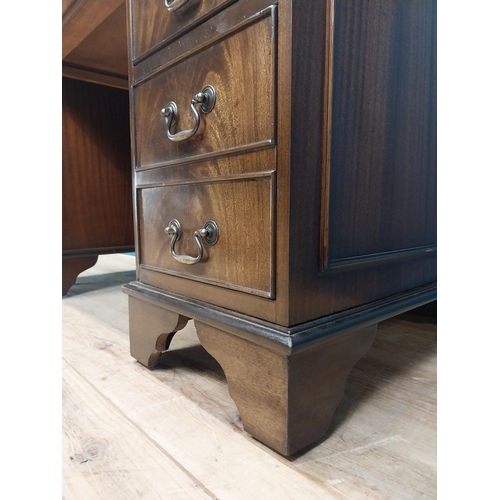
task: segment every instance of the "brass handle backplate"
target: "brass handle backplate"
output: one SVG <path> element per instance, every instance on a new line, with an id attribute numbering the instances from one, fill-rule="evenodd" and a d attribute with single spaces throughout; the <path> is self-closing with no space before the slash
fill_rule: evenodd
<path id="1" fill-rule="evenodd" d="M 190 139 L 198 130 L 200 123 L 200 114 L 195 106 L 199 105 L 200 110 L 205 114 L 210 113 L 215 106 L 216 94 L 215 90 L 211 85 L 207 85 L 202 91 L 194 95 L 191 101 L 190 106 L 195 119 L 195 124 L 191 130 L 186 130 L 173 134 L 170 129 L 176 123 L 178 115 L 178 109 L 176 103 L 172 101 L 168 103 L 166 107 L 161 110 L 161 116 L 165 118 L 167 136 L 171 141 L 178 142 Z"/>
<path id="2" fill-rule="evenodd" d="M 187 0 L 165 0 L 165 6 L 169 11 L 173 11 L 177 10 L 187 3 L 189 1 Z"/>
<path id="3" fill-rule="evenodd" d="M 177 219 L 173 219 L 165 229 L 165 232 L 171 236 L 170 247 L 171 253 L 175 260 L 183 264 L 193 265 L 201 261 L 203 257 L 203 247 L 200 239 L 203 239 L 208 245 L 214 245 L 218 242 L 219 232 L 218 227 L 215 221 L 210 220 L 205 223 L 203 228 L 195 230 L 194 237 L 198 250 L 198 255 L 194 257 L 187 255 L 180 255 L 175 252 L 175 243 L 180 239 L 182 232 L 181 224 Z"/>

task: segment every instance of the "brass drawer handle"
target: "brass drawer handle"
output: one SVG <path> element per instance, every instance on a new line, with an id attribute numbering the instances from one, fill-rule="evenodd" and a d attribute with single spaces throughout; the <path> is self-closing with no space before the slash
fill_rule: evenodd
<path id="1" fill-rule="evenodd" d="M 179 262 L 183 264 L 193 265 L 201 261 L 203 254 L 203 247 L 199 238 L 203 238 L 206 243 L 213 246 L 218 240 L 219 234 L 218 227 L 215 221 L 211 220 L 207 221 L 202 229 L 195 230 L 194 237 L 198 250 L 198 255 L 194 257 L 187 255 L 180 255 L 176 253 L 174 248 L 175 244 L 180 238 L 182 233 L 181 224 L 177 219 L 172 219 L 165 231 L 165 232 L 171 236 L 170 249 L 172 256 Z"/>
<path id="2" fill-rule="evenodd" d="M 187 3 L 189 1 L 187 0 L 165 0 L 165 6 L 169 11 L 173 11 L 177 10 Z"/>
<path id="3" fill-rule="evenodd" d="M 171 141 L 178 142 L 187 140 L 197 133 L 200 123 L 200 114 L 194 105 L 198 104 L 202 112 L 206 114 L 211 112 L 215 104 L 216 95 L 215 90 L 211 85 L 207 85 L 200 93 L 195 94 L 191 100 L 190 106 L 195 119 L 195 125 L 191 130 L 187 130 L 172 134 L 170 130 L 171 126 L 176 123 L 178 115 L 178 111 L 176 103 L 172 101 L 168 103 L 166 107 L 161 110 L 161 116 L 165 118 L 167 132 L 167 136 Z"/>

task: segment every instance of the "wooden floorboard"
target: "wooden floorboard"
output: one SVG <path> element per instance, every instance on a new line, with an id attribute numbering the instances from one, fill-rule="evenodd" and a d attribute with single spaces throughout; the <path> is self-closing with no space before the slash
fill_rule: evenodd
<path id="1" fill-rule="evenodd" d="M 128 337 L 127 296 L 121 292 L 121 285 L 136 278 L 134 258 L 127 255 L 100 256 L 96 266 L 82 274 L 62 302 L 63 360 L 63 499 L 74 500 L 217 498 L 223 500 L 252 499 L 385 499 L 436 499 L 436 321 L 430 318 L 406 314 L 381 323 L 373 346 L 353 370 L 348 380 L 345 396 L 337 411 L 329 433 L 321 442 L 289 458 L 282 457 L 255 440 L 243 431 L 237 410 L 229 395 L 223 371 L 201 346 L 191 323 L 174 337 L 171 349 L 156 369 L 150 370 L 137 363 L 129 354 Z"/>

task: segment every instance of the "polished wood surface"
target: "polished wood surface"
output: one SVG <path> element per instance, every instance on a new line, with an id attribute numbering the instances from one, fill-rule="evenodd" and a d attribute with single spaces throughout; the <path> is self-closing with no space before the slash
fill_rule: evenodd
<path id="1" fill-rule="evenodd" d="M 124 89 L 128 89 L 128 65 L 126 15 L 125 1 L 116 2 L 113 11 L 108 11 L 114 2 L 94 2 L 88 1 L 83 9 L 92 9 L 84 19 L 77 17 L 71 23 L 78 23 L 80 36 L 68 49 L 63 59 L 63 76 Z M 94 28 L 94 21 L 104 15 L 107 16 Z M 67 35 L 63 27 L 63 43 L 69 43 Z M 91 23 L 87 17 L 92 18 Z"/>
<path id="2" fill-rule="evenodd" d="M 161 186 L 191 184 L 201 184 L 211 180 L 214 181 L 219 179 L 223 181 L 232 179 L 236 180 L 243 179 L 259 178 L 275 172 L 276 166 L 276 148 L 265 148 L 265 149 L 237 155 L 222 155 L 222 157 L 208 159 L 203 161 L 176 164 L 152 169 L 139 170 L 135 172 L 136 185 L 137 189 L 142 189 L 148 186 Z"/>
<path id="3" fill-rule="evenodd" d="M 63 78 L 62 89 L 62 239 L 63 259 L 84 257 L 117 251 L 129 251 L 134 249 L 130 167 L 130 138 L 128 124 L 128 95 L 125 91 L 70 79 Z M 67 284 L 76 267 L 67 262 L 62 264 L 66 283 L 63 287 L 63 295 L 67 290 Z"/>
<path id="4" fill-rule="evenodd" d="M 225 288 L 233 289 L 270 298 L 275 294 L 275 275 L 274 236 L 276 223 L 275 214 L 275 174 L 273 170 L 254 171 L 256 167 L 273 169 L 275 155 L 273 149 L 182 166 L 146 170 L 137 175 L 139 234 L 137 250 L 142 281 L 169 290 L 168 280 L 177 276 L 197 280 L 198 284 L 209 283 L 220 285 L 212 293 L 217 293 Z M 169 251 L 170 237 L 163 231 L 174 217 L 181 222 L 183 236 L 175 247 L 176 252 L 193 256 L 198 254 L 193 237 L 194 231 L 203 227 L 204 223 L 211 218 L 219 225 L 219 241 L 213 246 L 203 244 L 205 255 L 201 263 L 189 266 L 176 262 Z M 239 220 L 240 224 L 234 225 L 233 220 Z"/>
<path id="5" fill-rule="evenodd" d="M 398 1 L 336 1 L 335 3 L 334 50 L 330 165 L 328 193 L 329 207 L 328 234 L 328 267 L 334 266 L 342 259 L 418 248 L 433 249 L 436 245 L 436 136 L 436 2 L 420 1 L 405 5 Z M 360 54 L 357 58 L 349 57 L 352 52 Z"/>
<path id="6" fill-rule="evenodd" d="M 228 36 L 206 46 L 200 51 L 199 42 L 193 34 L 187 35 L 181 40 L 186 58 L 151 78 L 134 86 L 136 159 L 138 169 L 203 159 L 207 155 L 221 155 L 235 150 L 242 151 L 249 148 L 270 146 L 274 143 L 275 117 L 274 86 L 274 44 L 273 33 L 276 20 L 272 14 L 273 10 L 269 10 L 251 23 L 246 21 L 236 26 Z M 178 121 L 171 128 L 172 133 L 193 129 L 194 119 L 190 106 L 191 99 L 207 85 L 212 85 L 216 92 L 215 106 L 209 114 L 202 114 L 200 129 L 189 141 L 173 142 L 167 138 L 165 120 L 159 113 L 169 102 L 174 101 L 178 109 Z"/>
<path id="7" fill-rule="evenodd" d="M 212 145 L 227 145 L 239 138 L 241 146 L 224 150 L 215 149 L 207 152 L 203 145 L 207 136 L 199 140 L 197 135 L 182 145 L 166 145 L 165 123 L 157 111 L 168 102 L 157 103 L 148 124 L 155 123 L 162 127 L 157 131 L 159 146 L 144 135 L 144 147 L 154 151 L 162 151 L 160 145 L 178 150 L 172 158 L 163 153 L 164 162 L 151 164 L 156 168 L 143 167 L 136 147 L 143 142 L 137 136 L 141 129 L 133 123 L 132 130 L 134 163 L 139 166 L 135 173 L 135 182 L 139 189 L 135 198 L 136 210 L 138 215 L 139 193 L 148 186 L 199 180 L 206 182 L 208 178 L 222 178 L 244 175 L 250 179 L 251 172 L 272 172 L 276 167 L 276 150 L 274 146 L 276 129 L 276 103 L 284 98 L 276 94 L 276 64 L 277 60 L 276 13 L 266 0 L 242 0 L 190 31 L 176 43 L 167 46 L 131 67 L 133 97 L 136 86 L 139 91 L 144 81 L 148 82 L 150 75 L 159 75 L 166 68 L 166 74 L 177 65 L 189 64 L 193 73 L 187 76 L 190 82 L 198 73 L 197 65 L 191 65 L 191 54 L 209 52 L 222 44 L 235 47 L 238 57 L 234 63 L 228 51 L 224 52 L 217 66 L 217 72 L 235 76 L 236 82 L 222 82 L 226 87 L 231 85 L 232 91 L 224 98 L 233 100 L 234 109 L 227 108 L 229 114 L 238 119 L 238 126 L 243 126 L 246 130 L 267 131 L 262 137 L 270 138 L 253 144 L 242 132 L 243 128 L 228 128 L 225 136 L 217 133 L 210 138 Z M 253 294 L 247 294 L 245 300 L 241 300 L 240 291 L 236 294 L 226 287 L 215 286 L 199 281 L 194 282 L 172 274 L 164 274 L 140 265 L 138 270 L 142 281 L 163 289 L 174 290 L 205 301 L 209 296 L 211 302 L 226 307 L 234 307 L 248 314 L 275 321 L 286 308 L 285 301 L 272 300 Z M 287 199 L 282 194 L 278 199 L 273 193 L 271 203 L 275 204 L 271 215 L 275 222 L 270 236 L 264 231 L 262 245 L 266 254 L 269 237 L 273 240 L 270 255 L 274 253 L 273 262 L 267 267 L 273 270 L 273 282 L 286 277 L 286 259 L 282 253 L 287 244 L 277 247 L 275 241 L 279 219 L 276 215 L 276 205 Z M 240 283 L 254 281 L 255 260 L 260 260 L 260 227 L 252 226 L 242 237 L 249 242 L 244 254 L 249 257 L 249 268 L 237 270 Z M 251 41 L 272 52 L 259 61 L 251 52 L 241 53 Z M 234 91 L 237 86 L 255 96 L 247 102 L 241 95 L 238 99 Z M 219 107 L 219 92 L 214 110 L 201 118 L 207 125 Z M 263 82 L 258 99 L 252 84 L 254 80 Z M 264 40 L 250 39 L 248 33 L 264 33 Z M 248 213 L 254 205 L 251 199 L 243 209 Z M 255 106 L 262 107 L 262 115 L 254 116 Z M 192 116 L 188 112 L 186 127 L 192 126 Z M 136 240 L 140 240 L 141 228 L 136 226 Z M 179 156 L 183 152 L 193 155 L 185 160 Z M 272 117 L 273 123 L 262 121 L 263 116 Z M 141 248 L 137 247 L 137 259 L 141 263 Z M 270 22 L 274 26 L 271 35 L 268 29 Z M 210 61 L 205 61 L 203 68 L 208 67 Z M 277 273 L 280 265 L 285 272 Z M 246 70 L 249 63 L 253 72 Z M 240 113 L 242 108 L 250 114 Z M 245 152 L 254 149 L 261 152 Z M 219 115 L 222 123 L 224 117 Z"/>
<path id="8" fill-rule="evenodd" d="M 324 433 L 361 345 L 353 333 L 436 298 L 435 177 L 435 1 L 381 2 L 319 0 L 314 3 L 298 1 L 239 0 L 173 41 L 134 61 L 130 66 L 135 204 L 138 280 L 124 286 L 124 291 L 147 308 L 151 304 L 196 320 L 199 330 L 226 368 L 230 387 L 244 370 L 252 370 L 252 360 L 271 358 L 266 369 L 278 371 L 284 358 L 287 369 L 279 375 L 295 382 L 275 387 L 273 394 L 283 402 L 297 387 L 296 402 L 286 403 L 279 419 L 264 392 L 255 389 L 264 377 L 250 378 L 249 386 L 231 390 L 249 400 L 242 415 L 246 430 L 284 454 L 308 445 Z M 188 236 L 201 227 L 204 216 L 223 217 L 224 234 L 232 237 L 207 250 L 204 260 L 194 266 L 176 263 L 168 254 L 169 240 L 162 231 L 177 212 L 188 221 Z M 172 132 L 191 129 L 194 120 L 187 107 L 191 97 L 209 83 L 217 89 L 215 109 L 202 119 L 199 133 L 182 142 L 169 144 L 160 111 L 172 99 L 180 108 L 180 119 Z M 203 168 L 229 160 L 237 167 L 237 156 L 255 152 L 252 179 L 241 179 L 225 165 L 226 176 Z M 130 0 L 129 15 L 135 15 L 130 38 L 132 54 L 139 25 L 153 32 L 151 16 L 143 10 L 140 19 Z M 316 422 L 308 416 L 302 428 L 293 424 L 302 420 L 304 408 L 317 407 L 316 393 L 325 396 L 319 406 L 330 409 Z M 255 355 L 239 355 L 241 339 L 259 346 Z M 186 238 L 177 251 L 193 256 L 193 239 Z M 326 365 L 339 354 L 346 364 L 334 363 L 338 370 L 327 375 Z M 264 152 L 271 150 L 275 156 L 271 169 L 263 164 Z M 331 377 L 334 391 L 327 396 L 322 383 Z M 254 407 L 270 417 L 262 420 L 251 418 Z M 346 340 L 340 349 L 326 347 L 338 337 Z M 270 288 L 263 281 L 272 277 L 272 293 L 262 296 Z M 152 339 L 144 333 L 144 342 L 152 349 Z M 249 233 L 245 241 L 238 235 L 242 228 Z M 132 329 L 131 336 L 141 336 L 140 329 Z"/>
<path id="9" fill-rule="evenodd" d="M 131 357 L 128 332 L 128 296 L 121 292 L 121 285 L 135 278 L 134 257 L 123 255 L 101 255 L 96 265 L 81 275 L 62 303 L 62 439 L 61 452 L 63 497 L 68 500 L 88 500 L 117 497 L 123 500 L 146 498 L 201 499 L 214 498 L 315 500 L 319 499 L 406 500 L 434 500 L 437 494 L 436 391 L 436 319 L 405 314 L 380 323 L 374 343 L 368 352 L 354 367 L 347 381 L 344 397 L 338 406 L 328 433 L 318 444 L 286 459 L 243 432 L 238 409 L 228 393 L 228 383 L 220 366 L 201 346 L 192 322 L 176 334 L 168 351 L 161 356 L 155 370 L 146 368 Z"/>
<path id="10" fill-rule="evenodd" d="M 290 245 L 290 267 L 287 324 L 294 324 L 389 296 L 436 280 L 435 222 L 436 208 L 435 104 L 436 97 L 435 1 L 409 2 L 373 2 L 368 9 L 364 2 L 320 1 L 312 9 L 304 2 L 293 2 L 292 36 L 292 93 L 294 102 L 307 101 L 307 106 L 291 107 L 290 126 L 291 141 L 289 194 L 290 198 L 290 241 L 302 243 Z M 330 127 L 325 126 L 325 116 L 330 110 L 332 106 Z M 329 71 L 329 55 L 333 55 L 333 72 Z M 282 166 L 278 155 L 278 173 Z M 331 89 L 331 99 L 325 90 Z M 348 256 L 353 260 L 339 260 Z"/>
<path id="11" fill-rule="evenodd" d="M 63 29 L 62 44 L 62 58 L 63 60 L 94 30 L 103 22 L 119 7 L 124 4 L 123 0 L 107 0 L 104 2 L 101 0 L 76 0 L 70 3 L 63 1 L 63 12 L 62 25 Z"/>
<path id="12" fill-rule="evenodd" d="M 408 302 L 408 297 L 403 295 L 391 304 L 383 302 L 366 306 L 290 328 L 286 328 L 181 296 L 152 288 L 137 281 L 123 285 L 123 291 L 129 295 L 130 335 L 131 355 L 148 367 L 155 366 L 162 349 L 167 350 L 174 333 L 185 324 L 185 318 L 193 318 L 201 343 L 220 363 L 227 378 L 232 397 L 238 407 L 245 430 L 281 454 L 290 455 L 320 439 L 327 431 L 336 407 L 342 398 L 346 379 L 353 366 L 369 348 L 375 335 L 377 322 L 394 315 L 395 311 L 408 310 L 436 295 L 434 290 L 426 290 L 426 297 L 415 294 L 413 303 Z"/>
<path id="13" fill-rule="evenodd" d="M 143 57 L 149 51 L 170 42 L 195 26 L 199 24 L 234 1 L 235 0 L 188 0 L 186 4 L 179 9 L 170 12 L 166 7 L 164 1 L 150 0 L 134 1 L 132 5 L 131 22 L 134 51 L 132 55 L 133 60 Z"/>
<path id="14" fill-rule="evenodd" d="M 138 222 L 140 230 L 140 268 L 156 269 L 189 278 L 268 297 L 274 296 L 273 272 L 274 258 L 273 249 L 274 215 L 274 178 L 272 172 L 263 176 L 246 178 L 230 177 L 223 182 L 220 178 L 203 182 L 161 187 L 150 187 L 141 189 L 138 196 Z M 199 264 L 187 265 L 176 261 L 170 250 L 171 237 L 164 232 L 172 219 L 178 220 L 182 228 L 181 238 L 175 243 L 174 250 L 177 254 L 195 257 L 199 252 L 194 239 L 195 231 L 203 228 L 207 221 L 214 220 L 218 227 L 219 235 L 217 242 L 211 246 L 202 239 L 203 257 Z"/>
<path id="15" fill-rule="evenodd" d="M 223 53 L 224 66 L 243 69 L 227 73 L 238 84 L 275 73 L 276 98 L 268 103 L 276 107 L 275 129 L 272 141 L 276 141 L 276 230 L 275 237 L 276 301 L 266 302 L 250 296 L 244 301 L 224 290 L 200 282 L 194 285 L 172 276 L 158 277 L 148 269 L 140 270 L 146 282 L 213 303 L 285 325 L 294 325 L 436 281 L 435 214 L 435 161 L 432 117 L 435 112 L 435 42 L 434 3 L 430 0 L 420 3 L 418 8 L 411 3 L 391 3 L 373 11 L 368 27 L 364 28 L 361 4 L 347 8 L 342 2 L 317 1 L 313 10 L 304 2 L 278 2 L 279 36 L 273 36 L 277 56 L 252 63 L 252 50 L 248 50 L 242 67 L 239 48 L 235 62 Z M 164 83 L 156 95 L 168 87 L 180 88 L 181 75 L 190 82 L 199 79 L 213 67 L 218 74 L 222 66 L 219 57 L 206 58 L 205 65 L 193 64 L 192 52 L 201 56 L 206 51 L 241 38 L 241 47 L 248 47 L 245 33 L 263 26 L 272 18 L 261 18 L 269 3 L 241 0 L 210 19 L 131 68 L 137 95 L 163 75 L 177 69 L 180 77 Z M 219 105 L 202 119 L 206 129 L 182 145 L 169 144 L 165 136 L 165 126 L 158 112 L 167 100 L 156 103 L 151 95 L 147 105 L 137 99 L 137 130 L 135 134 L 135 164 L 142 168 L 169 166 L 177 179 L 179 170 L 191 168 L 185 161 L 240 151 L 225 147 L 247 126 L 255 127 L 262 114 L 244 113 L 238 121 L 244 125 L 208 138 L 209 127 L 225 130 L 224 118 L 214 119 Z M 137 183 L 160 182 L 162 175 L 168 180 L 170 170 L 165 169 L 148 177 L 136 174 Z M 355 169 L 345 158 L 344 137 L 360 157 Z M 351 98 L 369 84 L 372 97 L 362 105 Z M 349 57 L 353 52 L 363 50 L 357 38 L 362 35 L 367 50 L 362 57 Z M 426 66 L 426 72 L 416 71 L 406 60 Z M 259 103 L 267 99 L 264 86 L 257 95 Z M 192 116 L 184 111 L 186 129 L 192 125 Z M 368 248 L 362 241 L 378 239 L 377 245 Z M 235 27 L 247 23 L 249 27 L 233 34 Z M 145 108 L 154 109 L 155 118 L 147 117 Z M 371 153 L 377 161 L 370 171 Z M 189 76 L 180 69 L 189 64 Z M 422 29 L 406 30 L 413 23 Z M 337 225 L 339 218 L 352 224 Z M 384 148 L 377 134 L 384 134 Z M 185 92 L 184 102 L 188 102 L 190 92 Z M 392 90 L 402 82 L 399 93 Z M 404 44 L 398 41 L 404 31 Z M 359 177 L 359 188 L 352 185 Z M 263 168 L 258 160 L 255 169 Z M 345 204 L 345 214 L 339 204 Z"/>
<path id="16" fill-rule="evenodd" d="M 187 317 L 180 315 L 159 307 L 153 304 L 145 304 L 130 296 L 129 301 L 129 321 L 130 351 L 132 356 L 145 366 L 151 368 L 157 365 L 160 355 L 169 349 L 170 344 L 176 332 L 183 329 L 189 320 Z"/>
<path id="17" fill-rule="evenodd" d="M 62 294 L 63 296 L 67 294 L 71 286 L 73 286 L 79 274 L 96 264 L 98 257 L 96 254 L 95 256 L 73 257 L 63 257 L 62 264 Z"/>
<path id="18" fill-rule="evenodd" d="M 64 197 L 62 217 L 63 231 L 63 250 L 73 250 L 92 248 L 130 245 L 132 237 L 132 213 L 128 118 L 128 93 L 119 90 L 69 79 L 63 79 L 63 172 L 62 176 Z"/>
<path id="19" fill-rule="evenodd" d="M 238 409 L 245 431 L 283 455 L 290 455 L 318 440 L 326 434 L 331 423 L 335 409 L 343 397 L 346 379 L 353 366 L 366 352 L 372 344 L 376 331 L 376 325 L 333 339 L 327 343 L 291 356 L 282 355 L 195 320 L 195 325 L 201 344 L 220 364 L 227 379 L 229 391 Z"/>

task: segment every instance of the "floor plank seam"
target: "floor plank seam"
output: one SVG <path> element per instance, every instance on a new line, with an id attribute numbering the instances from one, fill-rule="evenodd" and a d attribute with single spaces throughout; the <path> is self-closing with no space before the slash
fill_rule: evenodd
<path id="1" fill-rule="evenodd" d="M 219 500 L 219 497 L 216 495 L 174 457 L 147 433 L 133 420 L 116 405 L 109 397 L 104 394 L 91 382 L 68 360 L 63 357 L 64 361 L 94 390 L 99 393 L 102 397 L 132 425 L 146 438 L 165 455 L 198 486 L 202 491 L 215 500 Z"/>

